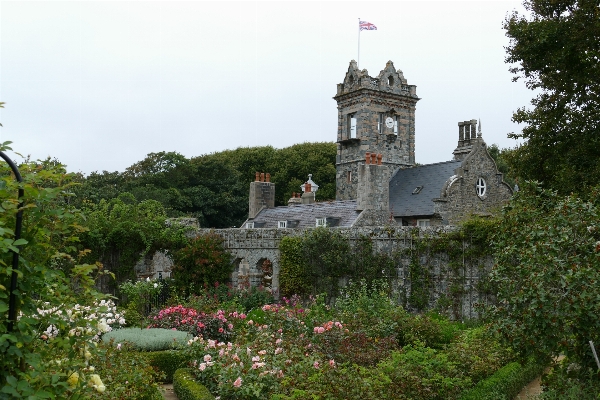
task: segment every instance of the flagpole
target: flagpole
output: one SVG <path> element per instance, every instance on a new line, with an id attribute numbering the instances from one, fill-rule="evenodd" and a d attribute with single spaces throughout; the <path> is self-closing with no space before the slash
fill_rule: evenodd
<path id="1" fill-rule="evenodd" d="M 358 19 L 359 23 L 358 36 L 358 59 L 357 66 L 359 70 L 360 62 L 360 16 Z"/>

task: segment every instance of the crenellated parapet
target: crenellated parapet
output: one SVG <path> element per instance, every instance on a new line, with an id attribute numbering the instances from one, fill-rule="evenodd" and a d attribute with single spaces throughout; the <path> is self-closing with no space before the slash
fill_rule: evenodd
<path id="1" fill-rule="evenodd" d="M 337 93 L 336 97 L 363 89 L 367 89 L 381 91 L 409 97 L 418 98 L 416 94 L 416 85 L 408 85 L 401 70 L 396 70 L 392 61 L 388 61 L 385 67 L 377 77 L 371 77 L 366 69 L 360 70 L 358 69 L 356 61 L 352 60 L 349 67 L 343 82 L 337 85 Z"/>

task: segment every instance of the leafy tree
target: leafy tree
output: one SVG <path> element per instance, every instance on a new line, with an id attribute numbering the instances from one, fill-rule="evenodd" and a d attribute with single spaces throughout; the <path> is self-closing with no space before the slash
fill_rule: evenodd
<path id="1" fill-rule="evenodd" d="M 94 172 L 90 173 L 87 177 L 80 173 L 74 175 L 74 181 L 79 184 L 71 189 L 76 195 L 73 202 L 75 206 L 81 207 L 83 201 L 89 201 L 94 203 L 98 203 L 102 200 L 109 200 L 117 197 L 124 189 L 125 177 L 117 171 L 113 172 L 103 171 L 102 173 Z"/>
<path id="2" fill-rule="evenodd" d="M 502 333 L 507 342 L 525 356 L 530 355 L 547 358 L 565 354 L 570 361 L 582 367 L 579 372 L 585 375 L 590 367 L 596 370 L 588 340 L 600 345 L 600 304 L 598 290 L 600 279 L 600 228 L 599 187 L 592 189 L 592 201 L 585 201 L 572 195 L 565 197 L 530 183 L 523 186 L 503 212 L 503 217 L 494 237 L 495 265 L 490 276 L 497 293 L 497 305 L 491 307 L 489 317 L 495 329 Z"/>
<path id="3" fill-rule="evenodd" d="M 124 174 L 126 178 L 147 178 L 143 183 L 159 183 L 159 186 L 169 187 L 171 182 L 167 179 L 174 176 L 168 176 L 173 172 L 189 163 L 189 160 L 182 155 L 176 152 L 160 152 L 158 153 L 149 153 L 144 160 L 138 162 L 127 168 Z"/>
<path id="4" fill-rule="evenodd" d="M 586 193 L 590 187 L 600 182 L 600 127 L 600 8 L 597 1 L 585 0 L 525 0 L 524 5 L 530 13 L 529 18 L 515 12 L 504 21 L 504 28 L 510 40 L 507 52 L 506 62 L 514 64 L 510 71 L 517 75 L 512 80 L 524 79 L 528 88 L 536 91 L 537 95 L 531 102 L 533 109 L 521 108 L 514 113 L 513 121 L 527 124 L 521 133 L 508 135 L 515 138 L 523 138 L 527 141 L 515 150 L 508 159 L 519 178 L 541 181 L 543 187 L 556 189 L 560 194 Z"/>
<path id="5" fill-rule="evenodd" d="M 184 247 L 175 253 L 175 260 L 172 270 L 174 280 L 177 287 L 190 293 L 198 293 L 197 291 L 203 289 L 205 285 L 212 285 L 218 282 L 222 283 L 229 281 L 231 272 L 233 271 L 233 258 L 231 254 L 226 251 L 223 245 L 223 238 L 213 233 L 199 236 L 191 240 L 188 245 Z"/>
<path id="6" fill-rule="evenodd" d="M 172 250 L 182 247 L 185 243 L 184 228 L 176 224 L 166 224 L 167 216 L 162 204 L 154 200 L 146 200 L 139 202 L 130 193 L 121 193 L 118 198 L 108 201 L 102 200 L 97 204 L 86 202 L 82 205 L 85 216 L 85 225 L 88 230 L 80 236 L 83 247 L 91 250 L 87 257 L 90 260 L 99 260 L 106 268 L 114 273 L 118 283 L 128 279 L 136 279 L 134 266 L 145 254 L 152 254 L 156 251 L 165 249 Z"/>
<path id="7" fill-rule="evenodd" d="M 197 218 L 202 227 L 227 228 L 240 225 L 247 218 L 248 206 L 249 183 L 254 180 L 256 171 L 270 173 L 276 186 L 276 205 L 286 205 L 292 193 L 300 191 L 300 186 L 311 174 L 320 187 L 317 198 L 323 200 L 335 198 L 335 162 L 336 148 L 334 143 L 303 143 L 282 149 L 275 149 L 271 146 L 242 148 L 214 153 L 188 159 L 175 152 L 150 153 L 142 160 L 127 168 L 125 172 L 93 172 L 87 177 L 77 175 L 78 186 L 73 187 L 76 196 L 74 204 L 81 207 L 86 200 L 96 204 L 103 200 L 110 201 L 125 192 L 132 194 L 137 201 L 154 200 L 161 203 L 168 217 L 188 216 Z"/>
<path id="8" fill-rule="evenodd" d="M 336 171 L 335 167 L 336 147 L 335 143 L 301 143 L 277 151 L 274 165 L 272 171 L 272 180 L 276 185 L 276 205 L 286 205 L 293 192 L 301 192 L 300 186 L 308 179 L 308 175 L 312 173 L 312 180 L 320 186 L 316 195 L 318 201 L 335 199 L 336 187 L 335 183 Z"/>
<path id="9" fill-rule="evenodd" d="M 191 215 L 197 217 L 201 226 L 220 228 L 227 228 L 240 225 L 247 218 L 248 202 L 248 186 L 240 178 L 241 173 L 229 164 L 210 157 L 192 160 L 194 174 L 188 187 L 182 189 L 181 193 L 190 200 L 190 207 L 181 210 Z"/>
<path id="10" fill-rule="evenodd" d="M 508 160 L 514 152 L 514 150 L 505 148 L 501 150 L 497 144 L 493 144 L 490 146 L 488 146 L 488 151 L 490 155 L 494 160 L 500 173 L 503 173 L 503 180 L 507 183 L 512 187 L 517 183 L 514 178 Z"/>

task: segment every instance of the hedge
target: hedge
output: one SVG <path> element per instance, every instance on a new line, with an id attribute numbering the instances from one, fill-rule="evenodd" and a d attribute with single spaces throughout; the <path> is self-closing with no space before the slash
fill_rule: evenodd
<path id="1" fill-rule="evenodd" d="M 175 393 L 180 400 L 215 400 L 215 398 L 206 387 L 196 382 L 190 372 L 188 368 L 183 368 L 176 370 L 173 376 L 173 386 Z"/>
<path id="2" fill-rule="evenodd" d="M 164 351 L 156 351 L 147 353 L 150 360 L 150 364 L 165 373 L 164 383 L 173 383 L 173 376 L 176 370 L 183 367 L 187 359 L 183 352 L 176 350 L 166 350 Z"/>
<path id="3" fill-rule="evenodd" d="M 530 359 L 525 365 L 515 362 L 510 363 L 498 370 L 491 376 L 481 381 L 473 388 L 465 392 L 459 400 L 513 400 L 527 384 L 538 376 L 541 375 L 546 366 L 544 363 L 540 363 Z"/>

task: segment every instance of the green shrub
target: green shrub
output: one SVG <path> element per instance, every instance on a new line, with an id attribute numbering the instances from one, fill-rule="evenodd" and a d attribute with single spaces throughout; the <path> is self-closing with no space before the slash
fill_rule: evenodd
<path id="1" fill-rule="evenodd" d="M 514 399 L 524 386 L 543 372 L 545 364 L 531 360 L 524 366 L 517 362 L 513 362 L 506 365 L 500 369 L 490 377 L 481 381 L 472 389 L 464 393 L 460 398 L 462 400 L 510 400 Z"/>
<path id="2" fill-rule="evenodd" d="M 150 361 L 150 364 L 165 374 L 164 381 L 166 383 L 173 383 L 173 376 L 176 370 L 183 367 L 186 361 L 188 361 L 186 356 L 181 352 L 177 350 L 167 350 L 163 351 L 148 352 L 148 357 Z"/>
<path id="3" fill-rule="evenodd" d="M 126 322 L 127 326 L 131 327 L 142 326 L 144 319 L 143 315 L 138 311 L 138 307 L 135 303 L 131 302 L 126 307 L 124 310 L 124 315 Z"/>
<path id="4" fill-rule="evenodd" d="M 302 400 L 325 399 L 353 400 L 374 399 L 396 399 L 396 396 L 390 397 L 387 391 L 391 381 L 377 369 L 362 367 L 355 365 L 340 365 L 335 368 L 329 368 L 325 367 L 318 370 L 307 371 L 308 375 L 306 379 L 300 379 L 296 381 L 284 379 L 282 383 L 282 393 L 272 394 L 269 400 Z"/>
<path id="5" fill-rule="evenodd" d="M 568 359 L 564 358 L 547 373 L 542 378 L 542 385 L 544 392 L 540 395 L 540 399 L 547 400 L 580 400 L 597 399 L 600 392 L 600 383 L 596 369 L 589 368 L 587 371 L 581 371 L 582 367 L 580 365 L 573 363 Z"/>
<path id="6" fill-rule="evenodd" d="M 307 278 L 307 274 L 303 266 L 301 249 L 302 243 L 302 239 L 298 237 L 283 237 L 280 243 L 280 273 L 279 277 L 280 287 L 280 295 L 289 297 L 295 294 L 302 295 L 308 294 L 310 290 L 309 280 Z"/>
<path id="7" fill-rule="evenodd" d="M 445 348 L 450 360 L 456 362 L 466 375 L 470 377 L 474 383 L 481 381 L 494 373 L 509 362 L 514 360 L 514 353 L 508 349 L 501 346 L 498 338 L 494 337 L 485 328 L 481 327 L 462 332 L 456 339 Z"/>
<path id="8" fill-rule="evenodd" d="M 467 329 L 472 328 L 479 326 L 476 321 L 472 320 L 466 323 L 459 321 L 451 321 L 446 315 L 435 312 L 431 312 L 427 313 L 428 317 L 436 321 L 440 326 L 440 344 L 448 344 L 455 340 L 457 336 Z"/>
<path id="9" fill-rule="evenodd" d="M 188 369 L 178 369 L 173 376 L 173 385 L 175 393 L 180 400 L 214 400 L 215 398 L 208 390 L 206 387 L 196 382 Z"/>
<path id="10" fill-rule="evenodd" d="M 182 303 L 187 307 L 192 308 L 200 312 L 211 313 L 221 309 L 228 311 L 239 311 L 247 312 L 254 308 L 274 303 L 274 296 L 263 287 L 253 287 L 242 289 L 233 288 L 231 284 L 219 284 L 218 282 L 213 285 L 204 285 L 204 289 L 196 290 L 197 293 Z"/>
<path id="11" fill-rule="evenodd" d="M 233 269 L 232 259 L 232 255 L 226 251 L 223 245 L 223 238 L 215 233 L 209 233 L 190 240 L 187 246 L 174 253 L 174 263 L 172 270 L 175 286 L 182 290 L 190 290 L 203 288 L 206 285 L 213 285 L 217 282 L 227 282 Z"/>
<path id="12" fill-rule="evenodd" d="M 416 346 L 407 346 L 400 351 L 393 351 L 390 358 L 380 363 L 377 368 L 390 378 L 391 382 L 389 388 L 390 392 L 387 398 L 419 400 L 444 400 L 456 398 L 467 388 L 472 386 L 471 379 L 463 373 L 456 362 L 450 360 L 447 353 L 426 347 Z"/>
<path id="13" fill-rule="evenodd" d="M 446 336 L 441 324 L 429 315 L 417 315 L 413 316 L 407 314 L 403 315 L 399 315 L 400 320 L 397 323 L 397 330 L 396 334 L 400 346 L 413 345 L 419 343 L 427 347 L 440 348 L 442 344 L 446 343 Z"/>
<path id="14" fill-rule="evenodd" d="M 100 357 L 91 359 L 89 364 L 95 368 L 94 373 L 99 375 L 107 390 L 103 393 L 88 393 L 84 398 L 93 399 L 123 399 L 160 400 L 162 396 L 158 388 L 158 384 L 162 379 L 163 374 L 149 364 L 148 353 L 141 353 L 133 350 L 126 344 L 119 349 L 101 342 L 100 347 L 106 352 Z"/>
<path id="15" fill-rule="evenodd" d="M 367 336 L 373 338 L 389 337 L 395 335 L 397 324 L 397 314 L 404 316 L 407 315 L 402 308 L 395 305 L 389 296 L 389 286 L 387 282 L 383 280 L 375 280 L 368 282 L 365 278 L 357 281 L 352 281 L 345 287 L 341 291 L 340 296 L 335 300 L 334 311 L 340 314 L 340 319 L 346 322 L 347 328 L 352 331 L 362 332 Z"/>
<path id="16" fill-rule="evenodd" d="M 115 345 L 126 342 L 131 343 L 132 347 L 141 351 L 156 351 L 172 349 L 173 347 L 181 344 L 188 340 L 191 336 L 186 332 L 158 328 L 150 329 L 128 328 L 121 329 L 109 332 L 103 335 L 103 341 L 107 343 L 113 341 Z"/>

